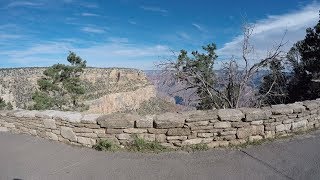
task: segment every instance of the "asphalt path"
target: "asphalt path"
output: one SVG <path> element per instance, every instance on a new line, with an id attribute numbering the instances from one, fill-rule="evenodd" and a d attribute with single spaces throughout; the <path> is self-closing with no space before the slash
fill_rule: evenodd
<path id="1" fill-rule="evenodd" d="M 183 152 L 172 152 L 156 154 L 149 153 L 107 152 L 100 152 L 87 148 L 81 148 L 26 135 L 19 135 L 7 133 L 0 133 L 0 180 L 94 180 L 124 180 L 128 179 L 139 180 L 151 180 L 155 179 L 172 180 L 199 180 L 203 179 L 258 180 L 263 179 L 280 180 L 297 180 L 320 179 L 320 132 L 318 131 L 307 135 L 301 135 L 291 139 L 281 140 L 257 146 L 254 146 L 239 150 L 223 149 L 215 149 L 207 151 L 191 153 Z"/>

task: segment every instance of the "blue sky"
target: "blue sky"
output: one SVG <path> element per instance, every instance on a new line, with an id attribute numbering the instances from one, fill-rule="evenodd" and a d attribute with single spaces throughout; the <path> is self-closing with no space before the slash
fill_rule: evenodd
<path id="1" fill-rule="evenodd" d="M 66 63 L 66 57 L 70 49 L 88 61 L 88 66 L 107 67 L 129 67 L 143 69 L 154 69 L 154 64 L 171 56 L 172 51 L 176 52 L 182 49 L 191 50 L 198 49 L 203 45 L 213 42 L 218 46 L 217 52 L 221 61 L 239 53 L 241 45 L 241 28 L 244 20 L 253 24 L 255 28 L 252 43 L 260 54 L 266 53 L 275 43 L 279 42 L 285 32 L 286 50 L 294 43 L 304 37 L 306 28 L 315 25 L 318 20 L 318 12 L 320 8 L 320 2 L 308 0 L 245 0 L 240 1 L 230 0 L 216 1 L 208 0 L 93 0 L 22 0 L 0 0 L 0 67 L 48 66 L 57 63 Z"/>

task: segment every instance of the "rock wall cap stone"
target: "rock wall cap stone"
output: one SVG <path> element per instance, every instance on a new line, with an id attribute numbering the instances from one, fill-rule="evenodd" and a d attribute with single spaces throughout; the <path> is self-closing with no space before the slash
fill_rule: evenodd
<path id="1" fill-rule="evenodd" d="M 18 111 L 14 113 L 13 112 L 13 116 L 18 117 L 33 118 L 35 117 L 35 114 L 39 111 L 32 111 L 24 110 L 20 110 Z"/>
<path id="2" fill-rule="evenodd" d="M 141 117 L 138 115 L 132 114 L 116 113 L 118 114 L 114 114 L 101 116 L 97 119 L 98 124 L 102 127 L 113 129 L 118 129 L 133 128 L 134 126 L 134 122 L 140 119 Z"/>
<path id="3" fill-rule="evenodd" d="M 151 128 L 153 127 L 154 115 L 146 115 L 145 117 L 141 117 L 141 119 L 137 120 L 136 121 L 136 127 L 139 128 Z"/>
<path id="4" fill-rule="evenodd" d="M 245 121 L 249 122 L 254 121 L 264 120 L 269 118 L 271 115 L 272 114 L 271 111 L 259 109 L 260 108 L 243 108 L 239 109 L 245 114 Z"/>
<path id="5" fill-rule="evenodd" d="M 183 127 L 185 122 L 186 116 L 182 114 L 178 113 L 166 113 L 156 116 L 154 123 L 155 123 L 155 127 L 160 129 L 167 128 L 176 128 Z"/>
<path id="6" fill-rule="evenodd" d="M 294 113 L 300 113 L 306 110 L 306 109 L 305 105 L 304 107 L 302 103 L 294 103 L 292 104 L 288 104 L 289 107 L 292 108 Z"/>
<path id="7" fill-rule="evenodd" d="M 272 114 L 277 115 L 283 115 L 292 114 L 293 112 L 293 108 L 287 105 L 283 104 L 279 104 L 277 105 L 273 105 L 271 106 L 271 110 Z"/>
<path id="8" fill-rule="evenodd" d="M 70 122 L 80 122 L 82 118 L 82 114 L 77 112 L 66 112 L 56 111 L 56 112 L 53 116 L 54 119 L 59 119 Z"/>
<path id="9" fill-rule="evenodd" d="M 218 113 L 217 110 L 202 111 L 198 111 L 196 110 L 194 111 L 190 111 L 186 113 L 187 119 L 186 117 L 186 122 L 194 122 L 201 121 L 214 120 L 218 118 L 217 113 Z"/>
<path id="10" fill-rule="evenodd" d="M 221 121 L 240 121 L 245 117 L 243 113 L 238 109 L 219 109 L 218 112 L 218 116 Z"/>
<path id="11" fill-rule="evenodd" d="M 95 124 L 97 123 L 97 119 L 101 116 L 103 115 L 100 114 L 85 114 L 87 115 L 83 115 L 82 119 L 81 117 L 81 122 L 84 123 Z"/>

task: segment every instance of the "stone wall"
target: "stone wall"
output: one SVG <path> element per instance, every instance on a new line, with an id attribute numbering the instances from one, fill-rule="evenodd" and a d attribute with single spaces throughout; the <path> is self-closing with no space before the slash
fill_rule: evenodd
<path id="1" fill-rule="evenodd" d="M 0 113 L 0 131 L 9 131 L 15 133 L 23 133 L 72 144 L 92 147 L 99 139 L 108 139 L 118 144 L 124 144 L 132 140 L 133 135 L 151 141 L 157 141 L 166 146 L 175 147 L 205 143 L 211 148 L 220 146 L 237 145 L 250 141 L 254 141 L 279 136 L 287 135 L 299 131 L 305 131 L 311 129 L 319 128 L 320 124 L 320 100 L 313 100 L 298 103 L 283 105 L 277 105 L 260 109 L 252 109 L 248 108 L 238 109 L 226 109 L 207 111 L 192 111 L 180 113 L 166 113 L 158 115 L 151 115 L 141 116 L 134 114 L 113 114 L 109 115 L 89 114 L 83 114 L 75 112 L 43 111 L 44 112 L 32 111 L 4 111 Z"/>
<path id="2" fill-rule="evenodd" d="M 86 68 L 82 76 L 81 75 L 86 91 L 84 97 L 90 107 L 90 112 L 111 113 L 122 111 L 129 111 L 135 109 L 144 101 L 156 96 L 156 91 L 153 85 L 148 80 L 146 76 L 142 71 L 134 69 L 118 68 Z M 32 94 L 37 90 L 37 80 L 43 76 L 43 72 L 46 68 L 10 68 L 8 69 L 0 69 L 0 95 L 6 102 L 10 102 L 15 107 L 25 109 L 32 103 Z M 136 98 L 137 96 L 143 97 L 145 98 Z M 120 93 L 122 98 L 118 98 Z M 108 102 L 103 101 L 108 99 Z M 131 104 L 126 102 L 133 102 Z"/>

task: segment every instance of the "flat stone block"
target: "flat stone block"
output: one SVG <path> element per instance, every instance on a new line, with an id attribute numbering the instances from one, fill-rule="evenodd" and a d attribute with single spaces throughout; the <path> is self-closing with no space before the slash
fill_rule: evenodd
<path id="1" fill-rule="evenodd" d="M 131 128 L 127 129 L 122 130 L 126 133 L 132 134 L 136 134 L 147 133 L 147 129 L 142 129 L 134 128 Z"/>
<path id="2" fill-rule="evenodd" d="M 44 119 L 43 121 L 45 128 L 50 129 L 56 129 L 57 127 L 56 128 L 56 123 L 54 119 Z"/>
<path id="3" fill-rule="evenodd" d="M 219 109 L 218 112 L 218 116 L 221 121 L 241 121 L 244 117 L 245 119 L 245 116 L 240 110 L 236 109 Z"/>
<path id="4" fill-rule="evenodd" d="M 68 127 L 61 127 L 61 136 L 64 137 L 64 138 L 74 142 L 77 142 L 77 137 L 75 133 L 73 132 L 72 128 Z"/>
<path id="5" fill-rule="evenodd" d="M 217 128 L 221 129 L 219 128 L 223 129 L 226 128 L 230 128 L 231 126 L 231 122 L 218 122 L 214 123 L 214 126 L 212 127 Z"/>
<path id="6" fill-rule="evenodd" d="M 97 123 L 102 127 L 113 129 L 121 129 L 130 128 L 134 128 L 134 123 L 135 121 L 140 119 L 140 116 L 137 115 L 120 113 L 120 114 L 105 115 L 98 118 Z"/>
<path id="7" fill-rule="evenodd" d="M 167 133 L 167 135 L 172 136 L 187 136 L 191 134 L 191 130 L 188 128 L 172 128 L 174 129 L 169 129 Z"/>
<path id="8" fill-rule="evenodd" d="M 166 113 L 156 116 L 155 121 L 155 127 L 161 129 L 172 128 L 176 128 L 183 127 L 185 122 L 186 117 L 184 115 L 177 113 Z"/>
<path id="9" fill-rule="evenodd" d="M 152 128 L 153 126 L 154 116 L 152 115 L 147 115 L 147 116 L 140 118 L 142 119 L 136 120 L 135 125 L 138 128 Z"/>

